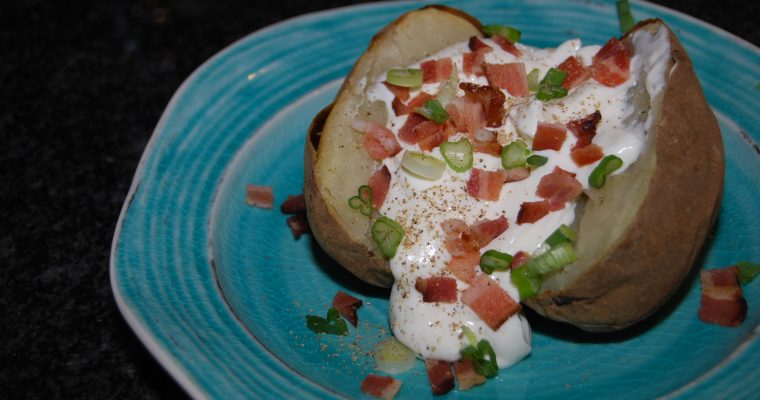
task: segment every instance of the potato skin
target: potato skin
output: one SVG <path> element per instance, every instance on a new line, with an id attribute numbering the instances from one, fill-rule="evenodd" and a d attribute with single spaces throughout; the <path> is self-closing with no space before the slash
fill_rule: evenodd
<path id="1" fill-rule="evenodd" d="M 706 101 L 687 53 L 673 33 L 668 28 L 674 65 L 664 91 L 660 111 L 652 130 L 656 160 L 656 167 L 649 183 L 649 189 L 632 223 L 616 245 L 571 286 L 561 290 L 545 291 L 527 301 L 527 305 L 548 318 L 568 322 L 588 331 L 609 331 L 623 329 L 647 317 L 661 307 L 677 290 L 689 274 L 717 215 L 723 188 L 724 162 L 723 146 L 718 123 Z M 657 25 L 665 26 L 659 19 L 640 22 L 635 29 L 647 29 Z"/>

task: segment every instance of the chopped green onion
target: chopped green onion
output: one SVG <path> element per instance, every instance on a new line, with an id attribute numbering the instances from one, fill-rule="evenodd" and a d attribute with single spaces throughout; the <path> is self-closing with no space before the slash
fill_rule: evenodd
<path id="1" fill-rule="evenodd" d="M 353 197 L 349 198 L 348 203 L 351 208 L 359 210 L 362 215 L 369 216 L 372 214 L 372 189 L 366 185 L 361 185 L 358 190 L 358 195 Z"/>
<path id="2" fill-rule="evenodd" d="M 348 335 L 348 328 L 346 323 L 340 316 L 339 312 L 332 306 L 327 312 L 326 318 L 312 315 L 306 315 L 306 321 L 307 327 L 311 330 L 316 333 L 339 335 Z"/>
<path id="3" fill-rule="evenodd" d="M 512 255 L 494 250 L 488 250 L 481 256 L 479 264 L 482 271 L 487 274 L 491 274 L 495 271 L 508 271 L 513 258 Z"/>
<path id="4" fill-rule="evenodd" d="M 510 275 L 511 281 L 516 287 L 518 290 L 520 299 L 524 300 L 534 296 L 538 293 L 541 287 L 542 283 L 541 275 L 530 271 L 524 265 L 512 270 Z"/>
<path id="5" fill-rule="evenodd" d="M 460 140 L 455 142 L 446 141 L 440 145 L 440 151 L 444 159 L 451 169 L 457 172 L 464 172 L 470 169 L 473 164 L 473 149 L 471 143 L 466 137 Z"/>
<path id="6" fill-rule="evenodd" d="M 559 228 L 558 228 L 546 239 L 545 243 L 554 248 L 557 244 L 568 242 L 573 242 L 577 239 L 577 235 L 575 231 L 563 223 Z"/>
<path id="7" fill-rule="evenodd" d="M 407 87 L 420 87 L 423 83 L 423 74 L 421 69 L 408 68 L 406 69 L 392 69 L 387 72 L 386 79 L 388 83 L 398 86 Z"/>
<path id="8" fill-rule="evenodd" d="M 756 84 L 755 88 L 758 90 L 760 90 L 760 83 Z"/>
<path id="9" fill-rule="evenodd" d="M 622 166 L 623 162 L 620 158 L 614 155 L 609 155 L 604 157 L 594 169 L 588 179 L 590 185 L 595 188 L 600 188 L 604 186 L 607 176 Z"/>
<path id="10" fill-rule="evenodd" d="M 477 345 L 477 338 L 474 332 L 468 327 L 464 325 L 463 324 L 462 329 L 463 335 L 466 337 L 471 345 Z"/>
<path id="11" fill-rule="evenodd" d="M 377 343 L 372 349 L 372 353 L 375 363 L 375 369 L 391 374 L 396 374 L 404 372 L 410 369 L 414 366 L 416 359 L 415 353 L 413 352 L 394 337 L 389 337 Z"/>
<path id="12" fill-rule="evenodd" d="M 429 100 L 425 103 L 424 107 L 418 107 L 414 109 L 415 112 L 432 121 L 439 125 L 441 125 L 446 122 L 449 118 L 448 112 L 444 109 L 439 101 L 434 99 L 435 100 Z"/>
<path id="13" fill-rule="evenodd" d="M 562 83 L 566 77 L 567 73 L 556 68 L 550 68 L 539 84 L 538 91 L 536 95 L 537 100 L 548 101 L 554 99 L 565 97 L 567 94 L 567 89 L 562 87 Z"/>
<path id="14" fill-rule="evenodd" d="M 488 341 L 482 338 L 478 343 L 477 346 L 473 345 L 468 346 L 461 350 L 462 359 L 469 359 L 473 362 L 475 371 L 479 374 L 487 378 L 492 378 L 496 376 L 498 372 L 498 367 L 494 350 Z"/>
<path id="15" fill-rule="evenodd" d="M 441 178 L 445 169 L 445 165 L 444 161 L 429 155 L 414 151 L 406 151 L 403 156 L 401 164 L 406 171 L 414 175 L 427 180 L 437 180 Z"/>
<path id="16" fill-rule="evenodd" d="M 537 68 L 533 68 L 527 75 L 527 77 L 528 87 L 530 91 L 535 92 L 539 89 L 539 78 L 540 70 Z"/>
<path id="17" fill-rule="evenodd" d="M 503 37 L 512 43 L 518 42 L 521 36 L 521 32 L 518 30 L 512 27 L 504 25 L 495 25 L 487 25 L 483 26 L 483 32 L 488 36 L 498 35 Z"/>
<path id="18" fill-rule="evenodd" d="M 517 140 L 502 148 L 501 161 L 502 159 L 502 166 L 506 169 L 510 169 L 520 167 L 524 167 L 530 154 L 530 150 L 528 148 L 526 143 L 520 140 Z"/>
<path id="19" fill-rule="evenodd" d="M 376 220 L 371 229 L 371 234 L 373 239 L 376 243 L 380 251 L 386 258 L 390 259 L 395 256 L 397 249 L 405 234 L 403 229 L 396 221 L 384 216 L 382 216 Z"/>
<path id="20" fill-rule="evenodd" d="M 625 33 L 631 29 L 635 24 L 631 11 L 631 8 L 628 0 L 617 0 L 616 5 L 618 17 L 621 33 Z"/>
<path id="21" fill-rule="evenodd" d="M 528 165 L 532 166 L 536 166 L 536 167 L 545 165 L 548 160 L 548 158 L 544 156 L 538 155 L 532 155 L 528 157 L 526 161 Z"/>
<path id="22" fill-rule="evenodd" d="M 459 81 L 458 72 L 455 64 L 451 76 L 440 86 L 436 95 L 435 99 L 439 101 L 442 106 L 446 106 L 453 98 L 457 97 L 457 94 Z"/>
<path id="23" fill-rule="evenodd" d="M 752 281 L 759 272 L 760 274 L 760 264 L 751 263 L 746 261 L 744 262 L 739 262 L 736 264 L 739 270 L 739 277 L 742 284 L 746 284 Z"/>
<path id="24" fill-rule="evenodd" d="M 556 271 L 573 262 L 578 258 L 570 242 L 563 242 L 554 246 L 547 251 L 537 256 L 532 258 L 519 269 L 523 269 L 524 268 L 533 273 L 540 274 L 544 274 Z"/>

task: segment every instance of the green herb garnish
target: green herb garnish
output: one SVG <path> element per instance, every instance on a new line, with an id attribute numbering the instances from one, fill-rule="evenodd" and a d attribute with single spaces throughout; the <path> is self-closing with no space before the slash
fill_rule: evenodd
<path id="1" fill-rule="evenodd" d="M 513 258 L 512 255 L 494 250 L 488 250 L 481 256 L 479 264 L 482 271 L 487 274 L 491 274 L 495 271 L 508 271 Z"/>
<path id="2" fill-rule="evenodd" d="M 320 334 L 347 335 L 348 333 L 348 328 L 346 323 L 340 316 L 339 312 L 332 306 L 327 312 L 326 319 L 318 316 L 310 315 L 306 315 L 306 324 L 309 329 L 316 333 Z"/>
<path id="3" fill-rule="evenodd" d="M 747 284 L 753 280 L 760 271 L 760 264 L 751 263 L 744 261 L 736 264 L 739 270 L 739 277 L 742 284 Z"/>
<path id="4" fill-rule="evenodd" d="M 358 188 L 358 195 L 351 197 L 348 201 L 349 206 L 353 209 L 359 210 L 360 213 L 366 216 L 370 216 L 372 213 L 372 189 L 367 185 L 363 185 Z"/>
<path id="5" fill-rule="evenodd" d="M 568 73 L 553 67 L 548 70 L 546 74 L 539 84 L 538 92 L 536 94 L 537 99 L 545 102 L 554 99 L 565 97 L 567 94 L 567 90 L 562 85 Z"/>

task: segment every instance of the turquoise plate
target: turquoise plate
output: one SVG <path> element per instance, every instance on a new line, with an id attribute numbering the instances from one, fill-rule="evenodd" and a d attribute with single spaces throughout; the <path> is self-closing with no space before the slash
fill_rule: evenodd
<path id="1" fill-rule="evenodd" d="M 111 279 L 116 300 L 127 321 L 154 356 L 194 398 L 361 398 L 359 382 L 373 368 L 368 349 L 388 334 L 386 292 L 364 286 L 340 270 L 307 235 L 294 241 L 280 211 L 249 208 L 244 201 L 247 182 L 274 187 L 276 204 L 302 191 L 304 136 L 311 117 L 331 101 L 341 82 L 374 33 L 405 11 L 421 6 L 417 3 L 378 3 L 314 13 L 280 23 L 243 38 L 203 64 L 184 82 L 167 107 L 142 158 L 117 225 L 111 256 Z M 760 317 L 760 279 L 745 287 L 750 312 L 743 326 L 731 330 L 698 321 L 699 285 L 695 277 L 668 307 L 643 325 L 622 334 L 592 336 L 530 316 L 535 329 L 533 352 L 526 360 L 482 386 L 466 392 L 453 391 L 448 397 L 493 398 L 643 398 L 662 397 L 748 398 L 760 391 L 760 346 L 756 339 Z M 760 78 L 760 50 L 738 38 L 692 18 L 648 3 L 633 3 L 636 18 L 661 17 L 671 25 L 688 49 L 709 101 L 720 120 L 727 156 L 726 186 L 717 228 L 699 263 L 706 268 L 722 266 L 741 260 L 760 260 L 760 206 L 760 158 L 758 154 L 760 90 L 754 88 Z M 550 47 L 577 35 L 586 43 L 602 43 L 618 32 L 614 1 L 573 1 L 549 0 L 520 4 L 516 1 L 446 2 L 490 23 L 509 21 L 523 30 L 523 43 Z M 359 326 L 344 338 L 317 336 L 306 329 L 304 315 L 324 313 L 339 288 L 364 299 Z M 404 383 L 398 398 L 431 398 L 421 361 L 401 377 Z"/>

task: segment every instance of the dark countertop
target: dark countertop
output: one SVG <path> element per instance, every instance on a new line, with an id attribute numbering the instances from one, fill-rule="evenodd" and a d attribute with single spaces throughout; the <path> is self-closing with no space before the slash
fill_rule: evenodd
<path id="1" fill-rule="evenodd" d="M 201 63 L 232 42 L 268 24 L 303 13 L 359 2 L 290 0 L 268 3 L 236 0 L 171 2 L 166 0 L 94 1 L 3 1 L 0 8 L 0 134 L 4 151 L 0 155 L 0 313 L 2 317 L 0 333 L 0 398 L 121 398 L 164 399 L 185 397 L 182 391 L 144 348 L 121 317 L 112 297 L 109 279 L 109 254 L 114 228 L 138 160 L 167 102 L 184 79 Z M 758 46 L 760 39 L 756 18 L 760 9 L 755 1 L 656 1 L 728 30 Z"/>

